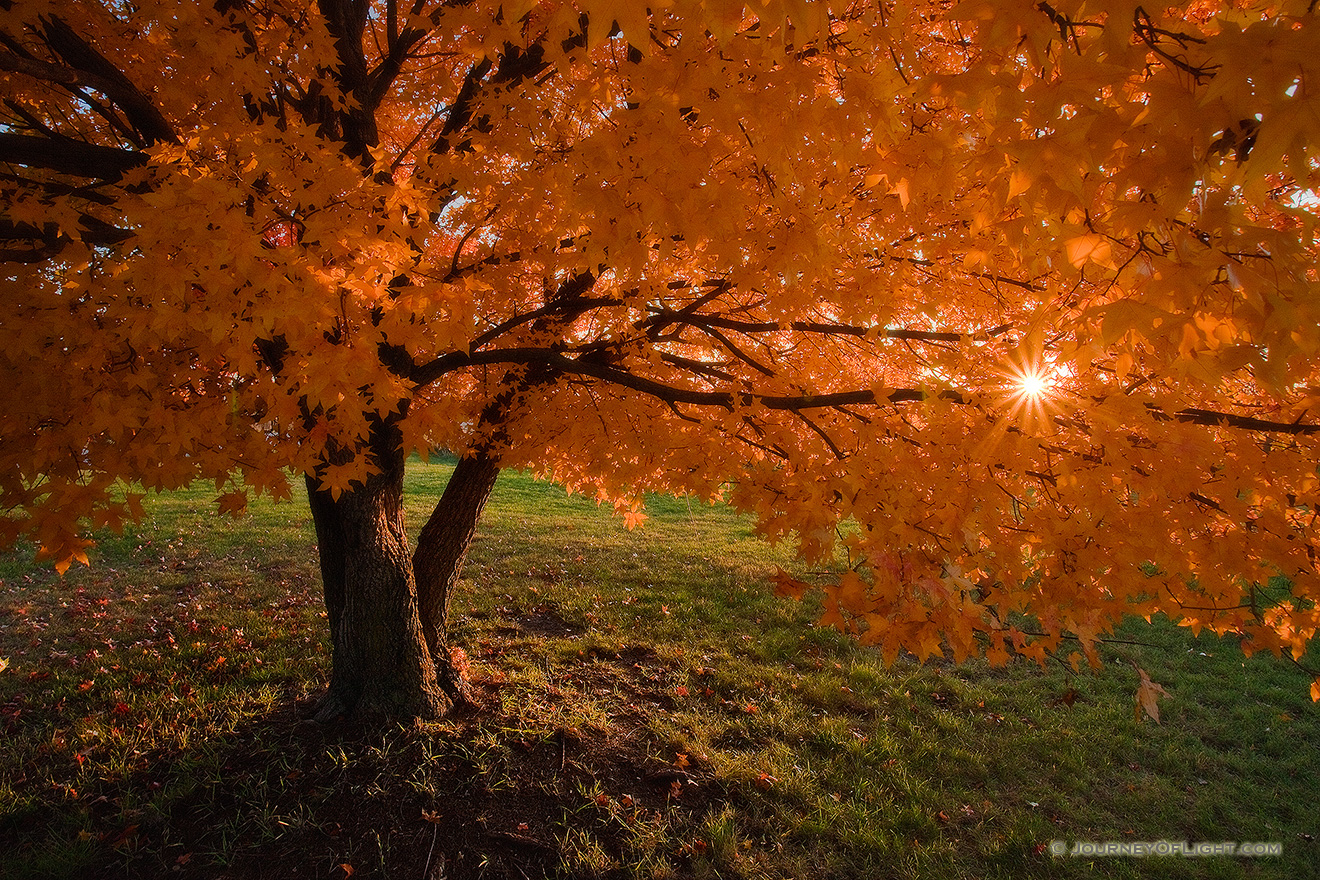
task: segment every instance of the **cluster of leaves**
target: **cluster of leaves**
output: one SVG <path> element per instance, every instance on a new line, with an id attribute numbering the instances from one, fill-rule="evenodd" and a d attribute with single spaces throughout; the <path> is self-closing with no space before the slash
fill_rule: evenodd
<path id="1" fill-rule="evenodd" d="M 1300 655 L 1320 624 L 1315 563 L 1317 361 L 1320 307 L 1315 291 L 1317 17 L 1302 0 L 1179 3 L 1157 14 L 1135 4 L 974 0 L 963 3 L 674 2 L 652 10 L 617 2 L 352 3 L 219 2 L 213 6 L 14 2 L 0 12 L 5 285 L 0 357 L 8 414 L 0 444 L 4 536 L 31 535 L 62 565 L 84 553 L 79 524 L 112 525 L 141 511 L 115 480 L 158 489 L 214 478 L 225 510 L 241 511 L 248 492 L 287 495 L 287 469 L 314 474 L 336 495 L 370 472 L 369 437 L 382 421 L 397 420 L 407 449 L 480 447 L 613 501 L 636 522 L 643 488 L 728 498 L 815 559 L 845 544 L 857 567 L 828 590 L 826 619 L 889 652 L 1046 656 L 1071 632 L 1085 646 L 1125 615 L 1168 610 L 1193 627 L 1246 633 L 1246 646 Z"/>

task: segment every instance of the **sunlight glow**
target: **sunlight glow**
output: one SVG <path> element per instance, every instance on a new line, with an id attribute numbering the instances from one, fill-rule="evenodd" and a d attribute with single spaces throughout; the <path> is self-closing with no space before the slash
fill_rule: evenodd
<path id="1" fill-rule="evenodd" d="M 1018 393 L 1026 398 L 1037 398 L 1048 393 L 1051 384 L 1048 377 L 1038 372 L 1027 372 L 1017 377 Z"/>
<path id="2" fill-rule="evenodd" d="M 1001 405 L 1008 418 L 1006 423 L 1029 428 L 1034 431 L 1046 429 L 1058 407 L 1063 389 L 1060 383 L 1066 381 L 1067 367 L 1054 364 L 1050 358 L 1037 355 L 1022 355 L 1004 364 L 1001 374 L 1003 378 Z"/>

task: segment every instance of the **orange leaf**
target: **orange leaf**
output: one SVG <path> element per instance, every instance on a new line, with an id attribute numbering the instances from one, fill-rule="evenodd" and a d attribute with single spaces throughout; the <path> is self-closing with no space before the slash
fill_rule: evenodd
<path id="1" fill-rule="evenodd" d="M 1136 702 L 1134 708 L 1134 713 L 1136 720 L 1140 721 L 1143 713 L 1157 723 L 1161 723 L 1158 705 L 1159 698 L 1170 695 L 1162 686 L 1152 681 L 1143 669 L 1136 667 L 1140 675 L 1141 681 L 1136 694 Z"/>

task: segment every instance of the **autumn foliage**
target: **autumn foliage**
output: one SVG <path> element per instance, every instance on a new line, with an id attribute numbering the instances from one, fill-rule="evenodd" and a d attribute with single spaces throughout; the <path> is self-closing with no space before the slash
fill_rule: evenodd
<path id="1" fill-rule="evenodd" d="M 86 531 L 137 517 L 142 492 L 213 479 L 223 512 L 242 512 L 250 493 L 287 497 L 289 473 L 310 475 L 332 503 L 365 487 L 392 455 L 445 447 L 505 467 L 534 468 L 639 520 L 644 489 L 722 498 L 755 515 L 765 537 L 794 540 L 807 557 L 850 561 L 826 591 L 825 620 L 896 654 L 1039 658 L 1082 648 L 1125 616 L 1159 613 L 1300 659 L 1319 622 L 1316 541 L 1320 320 L 1315 239 L 1320 169 L 1320 22 L 1308 2 L 1185 3 L 1164 8 L 1118 2 L 666 2 L 433 2 L 231 0 L 145 3 L 0 2 L 2 297 L 0 301 L 0 503 L 5 541 L 31 537 L 60 568 L 86 556 Z"/>

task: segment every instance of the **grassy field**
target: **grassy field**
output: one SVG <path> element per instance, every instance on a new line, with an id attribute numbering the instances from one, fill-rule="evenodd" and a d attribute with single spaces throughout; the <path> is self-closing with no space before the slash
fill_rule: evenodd
<path id="1" fill-rule="evenodd" d="M 775 598 L 766 579 L 777 564 L 811 577 L 727 510 L 655 498 L 646 527 L 630 533 L 606 510 L 518 474 L 505 474 L 496 489 L 456 602 L 455 639 L 465 649 L 482 709 L 436 723 L 375 729 L 321 728 L 305 720 L 329 672 L 311 526 L 303 504 L 257 505 L 242 522 L 214 517 L 211 493 L 200 490 L 155 498 L 140 529 L 102 537 L 91 566 L 60 579 L 21 553 L 0 560 L 0 748 L 0 877 L 779 878 L 1299 878 L 1320 876 L 1320 715 L 1303 674 L 1271 656 L 1245 660 L 1231 641 L 1191 635 L 1163 621 L 1132 623 L 1104 651 L 1101 672 L 1020 665 L 880 663 L 879 656 L 812 624 L 813 607 Z M 1053 857 L 1050 842 L 1163 841 L 1280 843 L 1282 855 L 1264 857 Z M 419 527 L 443 487 L 449 467 L 417 464 L 410 475 L 410 522 Z M 1160 724 L 1134 719 L 1135 663 L 1168 689 Z"/>

